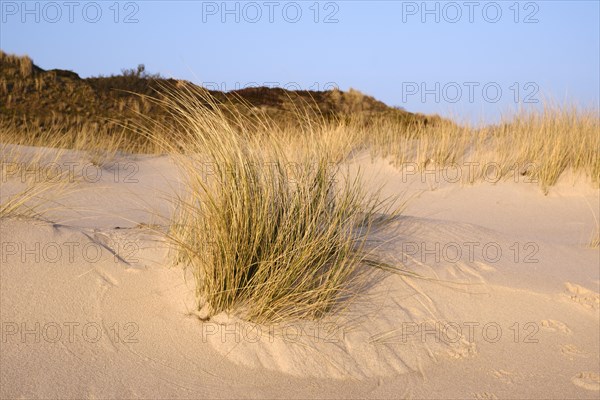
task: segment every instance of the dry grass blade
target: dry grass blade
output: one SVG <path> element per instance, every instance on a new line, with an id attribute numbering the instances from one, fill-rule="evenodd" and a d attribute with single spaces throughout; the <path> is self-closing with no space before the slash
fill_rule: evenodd
<path id="1" fill-rule="evenodd" d="M 41 148 L 33 149 L 15 145 L 0 144 L 0 181 L 3 189 L 0 193 L 0 219 L 13 218 L 40 218 L 49 211 L 48 204 L 52 203 L 60 209 L 60 204 L 57 202 L 71 184 L 76 183 L 75 175 L 63 164 L 63 157 L 66 151 L 55 149 L 53 145 L 60 141 L 60 136 L 48 136 L 48 148 Z"/>
<path id="2" fill-rule="evenodd" d="M 52 182 L 30 183 L 25 188 L 17 193 L 0 199 L 0 219 L 13 218 L 40 218 L 44 212 L 39 210 L 41 206 L 49 201 L 45 195 L 51 192 L 56 195 L 59 186 L 63 186 Z"/>
<path id="3" fill-rule="evenodd" d="M 590 240 L 589 246 L 592 248 L 599 248 L 600 246 L 600 231 L 598 228 L 595 233 L 592 236 Z"/>

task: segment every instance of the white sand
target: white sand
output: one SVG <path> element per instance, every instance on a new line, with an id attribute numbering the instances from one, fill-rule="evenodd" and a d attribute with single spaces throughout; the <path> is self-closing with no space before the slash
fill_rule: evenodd
<path id="1" fill-rule="evenodd" d="M 203 323 L 194 314 L 194 281 L 177 268 L 166 268 L 167 250 L 149 226 L 163 226 L 171 208 L 165 198 L 177 190 L 177 172 L 168 158 L 147 156 L 120 160 L 119 175 L 115 180 L 115 169 L 104 169 L 98 182 L 89 182 L 97 171 L 88 166 L 88 176 L 52 205 L 45 221 L 13 219 L 1 221 L 1 310 L 0 393 L 3 398 L 266 398 L 280 397 L 357 398 L 598 398 L 600 394 L 600 250 L 587 247 L 599 213 L 599 192 L 582 178 L 566 177 L 545 197 L 537 185 L 522 182 L 482 183 L 471 186 L 448 183 L 423 183 L 420 176 L 407 176 L 380 159 L 372 163 L 364 154 L 354 160 L 353 167 L 360 166 L 369 185 L 387 184 L 383 193 L 412 197 L 403 216 L 393 225 L 375 236 L 381 253 L 424 277 L 380 276 L 363 296 L 344 313 L 317 324 L 257 327 L 223 314 Z M 2 179 L 2 198 L 21 187 L 18 175 Z M 79 160 L 81 155 L 68 151 L 63 160 Z"/>

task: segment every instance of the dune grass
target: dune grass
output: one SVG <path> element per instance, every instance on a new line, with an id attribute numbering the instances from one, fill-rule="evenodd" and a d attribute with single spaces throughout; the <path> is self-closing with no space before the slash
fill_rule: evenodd
<path id="1" fill-rule="evenodd" d="M 65 192 L 72 178 L 67 170 L 56 169 L 64 152 L 59 150 L 47 149 L 37 149 L 37 151 L 26 154 L 17 146 L 0 144 L 0 182 L 4 187 L 0 194 L 0 219 L 15 218 L 41 218 L 47 208 L 42 206 L 54 201 Z M 10 189 L 16 193 L 8 194 L 6 185 L 10 182 L 15 187 Z"/>
<path id="2" fill-rule="evenodd" d="M 287 102 L 292 108 L 286 110 L 288 124 L 269 121 L 264 113 L 241 98 L 235 98 L 231 104 L 216 104 L 215 97 L 206 94 L 195 101 L 199 107 L 216 106 L 237 132 L 246 130 L 272 137 L 277 136 L 289 148 L 296 148 L 308 139 L 322 143 L 332 142 L 327 148 L 333 158 L 339 159 L 353 149 L 368 149 L 372 155 L 386 157 L 400 168 L 408 166 L 422 170 L 441 169 L 456 165 L 461 166 L 461 182 L 471 184 L 476 182 L 508 180 L 538 184 L 546 194 L 564 172 L 569 171 L 586 176 L 595 186 L 600 186 L 600 120 L 595 109 L 580 108 L 564 103 L 550 102 L 542 110 L 520 111 L 495 125 L 478 128 L 439 118 L 419 118 L 405 119 L 357 114 L 338 119 L 321 117 L 314 111 L 326 105 L 305 101 Z M 35 125 L 16 128 L 10 121 L 0 120 L 0 142 L 34 146 L 50 146 L 95 152 L 99 163 L 109 161 L 117 152 L 155 154 L 165 150 L 139 131 L 155 130 L 155 136 L 169 134 L 173 126 L 162 126 L 153 116 L 137 110 L 136 120 L 148 125 L 141 127 L 113 120 L 106 124 L 88 123 L 81 117 L 76 129 L 61 125 L 60 120 L 42 130 Z M 159 86 L 161 97 L 163 92 L 202 90 L 192 85 Z M 155 108 L 156 101 L 145 95 L 141 98 L 155 109 L 164 110 L 164 103 Z M 168 115 L 170 120 L 171 111 L 167 110 L 160 115 Z M 465 167 L 466 162 L 475 167 Z"/>
<path id="3" fill-rule="evenodd" d="M 40 180 L 35 177 L 27 177 L 20 186 L 24 186 L 15 193 L 6 195 L 5 193 L 0 193 L 0 220 L 11 218 L 41 218 L 46 210 L 42 210 L 42 206 L 50 202 L 52 198 L 56 197 L 66 189 L 67 183 L 67 178 L 66 174 L 61 174 L 50 180 Z M 5 185 L 4 172 L 3 171 L 2 184 Z"/>
<path id="4" fill-rule="evenodd" d="M 0 218 L 32 218 L 41 219 L 50 211 L 49 204 L 60 209 L 61 196 L 73 191 L 76 185 L 85 181 L 85 177 L 80 172 L 84 166 L 91 164 L 101 167 L 115 161 L 124 137 L 112 137 L 95 133 L 91 130 L 77 131 L 64 130 L 60 126 L 52 127 L 42 131 L 37 129 L 18 129 L 11 125 L 0 123 L 0 183 L 4 186 L 0 196 Z M 6 194 L 8 185 L 16 193 Z"/>
<path id="5" fill-rule="evenodd" d="M 588 204 L 593 215 L 594 215 L 595 229 L 591 235 L 589 241 L 588 246 L 591 248 L 599 248 L 600 246 L 600 221 L 596 215 L 595 214 L 594 210 L 590 204 Z"/>
<path id="6" fill-rule="evenodd" d="M 320 145 L 336 148 L 335 144 L 306 141 L 304 147 L 296 152 L 284 149 L 282 141 L 257 125 L 241 132 L 237 131 L 217 107 L 201 107 L 196 92 L 176 92 L 165 103 L 179 122 L 180 129 L 167 140 L 157 138 L 169 153 L 178 153 L 175 160 L 183 172 L 185 194 L 175 200 L 176 211 L 167 236 L 174 250 L 173 262 L 191 268 L 197 280 L 199 306 L 208 317 L 221 312 L 234 313 L 254 322 L 262 323 L 298 319 L 316 319 L 345 304 L 368 280 L 368 271 L 379 263 L 367 242 L 372 229 L 396 215 L 389 203 L 364 192 L 358 177 L 350 178 L 339 171 L 330 151 L 323 149 Z"/>
<path id="7" fill-rule="evenodd" d="M 35 125 L 18 127 L 8 121 L 0 120 L 0 143 L 27 146 L 64 149 L 84 151 L 94 155 L 101 163 L 111 160 L 118 152 L 131 153 L 156 154 L 159 150 L 152 141 L 147 140 L 145 136 L 135 132 L 134 128 L 122 126 L 114 127 L 119 123 L 114 120 L 110 127 L 103 127 L 96 123 L 84 124 L 79 128 L 72 128 L 64 126 L 59 123 L 51 125 L 44 129 L 37 128 Z"/>
<path id="8" fill-rule="evenodd" d="M 558 180 L 562 173 L 569 169 L 573 171 L 585 174 L 596 185 L 600 184 L 600 120 L 596 110 L 586 109 L 578 109 L 573 106 L 566 106 L 550 105 L 540 112 L 523 112 L 501 127 L 494 134 L 494 148 L 503 165 L 508 167 L 512 165 L 524 166 L 529 163 L 531 167 L 530 174 L 541 186 L 546 193 Z"/>
<path id="9" fill-rule="evenodd" d="M 414 165 L 422 171 L 428 168 L 442 168 L 455 164 L 461 167 L 468 163 L 474 166 L 462 175 L 462 181 L 470 183 L 486 180 L 489 167 L 493 167 L 497 180 L 511 180 L 538 184 L 546 194 L 566 170 L 585 175 L 595 186 L 600 185 L 600 121 L 596 110 L 552 103 L 540 111 L 521 111 L 500 124 L 478 128 L 456 124 L 450 121 L 442 121 L 433 126 L 416 123 L 411 125 L 400 125 L 384 121 L 368 136 L 362 138 L 374 154 L 388 157 L 398 166 Z"/>
<path id="10" fill-rule="evenodd" d="M 47 184 L 30 184 L 24 189 L 12 195 L 0 197 L 0 220 L 11 218 L 39 218 L 42 214 L 38 211 L 40 204 L 41 196 L 49 191 L 54 185 Z"/>
<path id="11" fill-rule="evenodd" d="M 599 248 L 600 246 L 600 229 L 597 229 L 592 235 L 590 239 L 589 246 L 591 248 Z"/>

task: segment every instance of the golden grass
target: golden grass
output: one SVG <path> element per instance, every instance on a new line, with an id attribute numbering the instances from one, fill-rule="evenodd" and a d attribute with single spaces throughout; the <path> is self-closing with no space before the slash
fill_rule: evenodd
<path id="1" fill-rule="evenodd" d="M 77 150 L 95 153 L 97 157 L 104 157 L 108 160 L 114 157 L 117 152 L 131 153 L 155 154 L 160 150 L 154 144 L 143 135 L 135 132 L 132 128 L 120 127 L 115 121 L 108 127 L 103 127 L 96 123 L 84 124 L 81 129 L 65 128 L 59 123 L 50 126 L 43 130 L 35 127 L 24 127 L 16 128 L 14 124 L 7 121 L 0 121 L 0 143 L 5 144 L 9 143 L 17 145 Z"/>
<path id="2" fill-rule="evenodd" d="M 38 218 L 42 215 L 38 210 L 41 204 L 45 201 L 41 196 L 52 189 L 56 189 L 55 185 L 46 182 L 42 184 L 31 183 L 26 186 L 26 188 L 13 195 L 7 196 L 3 196 L 0 199 L 0 220 L 11 218 Z"/>
<path id="3" fill-rule="evenodd" d="M 591 234 L 588 245 L 591 248 L 599 248 L 600 246 L 600 221 L 596 215 L 594 210 L 590 204 L 588 203 L 590 210 L 594 216 L 595 228 L 594 232 Z"/>
<path id="4" fill-rule="evenodd" d="M 234 107 L 221 107 L 237 133 L 245 130 L 268 137 L 277 136 L 284 144 L 286 149 L 295 149 L 307 142 L 327 143 L 327 150 L 332 159 L 339 160 L 354 149 L 367 148 L 373 156 L 387 157 L 400 168 L 410 165 L 420 170 L 439 169 L 455 165 L 461 166 L 461 181 L 466 184 L 484 181 L 511 180 L 538 184 L 546 194 L 566 170 L 584 175 L 595 185 L 600 185 L 600 122 L 596 110 L 576 108 L 572 106 L 552 104 L 540 111 L 520 112 L 498 125 L 475 128 L 440 119 L 434 124 L 426 124 L 417 118 L 410 122 L 381 117 L 371 119 L 365 125 L 365 116 L 340 120 L 327 120 L 314 114 L 314 105 L 307 104 L 304 108 L 294 110 L 297 118 L 285 127 L 268 120 L 266 116 L 246 105 L 246 116 L 242 116 Z M 128 127 L 119 127 L 115 120 L 107 127 L 90 124 L 76 130 L 62 127 L 59 122 L 42 131 L 36 128 L 16 129 L 5 120 L 0 126 L 0 142 L 34 146 L 48 146 L 96 152 L 99 164 L 104 156 L 109 161 L 117 152 L 154 154 L 164 151 L 156 142 Z M 149 124 L 141 130 L 162 130 L 154 136 L 167 135 L 173 128 L 160 125 L 149 116 L 139 115 Z M 209 102 L 198 100 L 198 107 L 206 107 Z M 214 108 L 220 107 L 210 98 Z M 179 90 L 191 90 L 186 85 Z"/>
<path id="5" fill-rule="evenodd" d="M 540 111 L 521 112 L 502 124 L 477 129 L 444 121 L 433 126 L 421 124 L 402 126 L 385 121 L 381 122 L 371 135 L 363 139 L 376 155 L 388 157 L 400 167 L 410 164 L 424 170 L 431 166 L 442 168 L 455 164 L 462 166 L 472 162 L 471 174 L 462 175 L 463 182 L 473 183 L 489 178 L 487 169 L 493 169 L 497 180 L 508 179 L 538 183 L 546 194 L 563 173 L 568 170 L 586 175 L 594 185 L 600 185 L 600 120 L 595 109 L 583 110 L 568 106 L 551 105 Z"/>
<path id="6" fill-rule="evenodd" d="M 0 219 L 13 218 L 41 218 L 47 208 L 42 209 L 42 206 L 54 201 L 65 191 L 71 179 L 69 171 L 53 168 L 59 164 L 63 151 L 39 149 L 35 152 L 27 154 L 17 146 L 1 144 L 0 149 L 0 182 L 4 187 L 10 180 L 18 188 L 16 193 L 6 195 L 6 185 L 0 196 Z"/>
<path id="7" fill-rule="evenodd" d="M 545 192 L 557 182 L 562 173 L 569 169 L 585 174 L 596 185 L 600 183 L 600 120 L 596 110 L 579 110 L 574 107 L 566 107 L 550 106 L 539 112 L 521 113 L 509 123 L 505 124 L 495 132 L 493 145 L 503 166 L 517 165 L 521 167 L 531 165 L 530 174 L 532 178 L 538 181 Z"/>
<path id="8" fill-rule="evenodd" d="M 8 54 L 0 50 L 0 62 L 7 63 L 7 64 L 11 63 L 18 64 L 20 73 L 23 78 L 26 78 L 32 75 L 33 71 L 33 66 L 34 66 L 33 62 L 31 58 L 27 56 L 20 56 Z"/>
<path id="9" fill-rule="evenodd" d="M 0 143 L 0 184 L 4 185 L 0 196 L 0 219 L 13 218 L 42 218 L 50 209 L 48 204 L 58 205 L 62 196 L 70 190 L 72 185 L 80 182 L 85 178 L 68 167 L 79 164 L 83 165 L 87 163 L 83 161 L 86 157 L 93 159 L 95 155 L 83 153 L 77 156 L 82 160 L 78 161 L 71 160 L 67 164 L 63 158 L 66 154 L 65 138 L 54 130 L 38 135 L 34 141 L 29 141 L 27 137 L 19 137 L 18 131 L 6 129 L 2 131 L 2 140 L 12 135 L 13 143 L 18 141 L 22 144 L 37 145 L 35 150 L 13 144 Z M 98 150 L 99 158 L 105 161 L 114 154 Z M 102 141 L 88 142 L 88 146 L 102 146 L 110 144 Z M 15 193 L 6 194 L 8 184 Z"/>
<path id="10" fill-rule="evenodd" d="M 366 283 L 368 270 L 380 263 L 366 244 L 370 233 L 374 227 L 394 217 L 398 213 L 389 209 L 389 203 L 364 192 L 358 177 L 350 178 L 339 173 L 330 151 L 321 147 L 324 143 L 307 140 L 303 149 L 292 155 L 282 147 L 285 142 L 265 131 L 238 131 L 217 107 L 202 107 L 198 102 L 198 92 L 179 91 L 164 101 L 180 124 L 180 129 L 166 140 L 160 137 L 156 138 L 169 153 L 178 153 L 175 158 L 184 175 L 185 195 L 174 200 L 177 210 L 167 235 L 174 249 L 173 262 L 191 268 L 198 281 L 199 307 L 209 316 L 222 312 L 232 312 L 255 322 L 275 322 L 284 320 L 318 318 L 335 308 L 340 307 Z"/>
<path id="11" fill-rule="evenodd" d="M 591 236 L 589 244 L 589 247 L 594 248 L 599 248 L 600 246 L 600 229 L 596 229 L 595 233 Z"/>

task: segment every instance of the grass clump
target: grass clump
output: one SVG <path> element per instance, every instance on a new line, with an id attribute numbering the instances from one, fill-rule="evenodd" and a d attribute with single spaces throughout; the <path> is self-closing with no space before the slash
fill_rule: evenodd
<path id="1" fill-rule="evenodd" d="M 171 153 L 178 152 L 177 161 L 184 173 L 184 195 L 176 199 L 177 210 L 168 234 L 174 250 L 174 263 L 180 263 L 192 269 L 196 278 L 199 305 L 209 316 L 222 312 L 230 312 L 259 323 L 319 318 L 341 306 L 367 282 L 367 265 L 379 265 L 366 241 L 375 226 L 394 215 L 389 208 L 389 203 L 364 192 L 358 178 L 351 179 L 337 171 L 337 164 L 330 161 L 331 152 L 323 150 L 315 142 L 296 152 L 283 148 L 277 138 L 268 134 L 268 124 L 250 126 L 241 132 L 233 126 L 217 107 L 199 104 L 198 92 L 173 92 L 165 103 L 179 122 L 179 132 L 161 143 Z"/>

